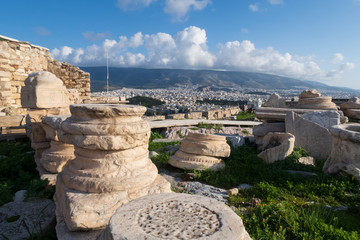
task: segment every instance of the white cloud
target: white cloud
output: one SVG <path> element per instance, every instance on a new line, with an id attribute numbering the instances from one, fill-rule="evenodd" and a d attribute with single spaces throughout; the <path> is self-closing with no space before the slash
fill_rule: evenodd
<path id="1" fill-rule="evenodd" d="M 249 9 L 254 12 L 258 12 L 259 11 L 259 7 L 257 3 L 255 4 L 251 4 L 249 5 Z"/>
<path id="2" fill-rule="evenodd" d="M 344 58 L 343 54 L 339 53 L 335 53 L 333 56 L 332 63 L 336 64 L 341 62 L 345 59 Z"/>
<path id="3" fill-rule="evenodd" d="M 147 7 L 152 3 L 156 1 L 157 0 L 117 0 L 118 7 L 125 11 L 129 10 L 133 10 L 140 9 L 146 7 Z"/>
<path id="4" fill-rule="evenodd" d="M 267 0 L 270 4 L 275 5 L 279 4 L 283 4 L 284 1 L 282 0 Z"/>
<path id="5" fill-rule="evenodd" d="M 172 15 L 172 20 L 175 21 L 182 21 L 190 10 L 200 10 L 204 9 L 207 5 L 211 4 L 211 0 L 166 0 L 164 9 L 165 13 Z"/>
<path id="6" fill-rule="evenodd" d="M 110 34 L 108 32 L 100 33 L 96 33 L 92 31 L 88 31 L 83 33 L 82 34 L 82 35 L 86 40 L 91 41 L 93 42 L 102 40 L 109 36 Z"/>
<path id="7" fill-rule="evenodd" d="M 34 29 L 35 33 L 42 36 L 46 36 L 51 34 L 51 31 L 47 29 L 44 27 L 38 26 L 40 27 L 34 27 Z"/>
<path id="8" fill-rule="evenodd" d="M 53 57 L 61 61 L 66 61 L 81 66 L 97 66 L 106 64 L 106 56 L 108 53 L 110 66 L 133 67 L 161 68 L 202 69 L 219 69 L 239 71 L 259 72 L 273 74 L 301 79 L 318 80 L 328 80 L 339 79 L 344 72 L 355 68 L 354 64 L 350 62 L 344 62 L 344 56 L 338 52 L 334 56 L 338 61 L 334 69 L 326 70 L 322 68 L 315 60 L 315 56 L 293 56 L 289 53 L 281 53 L 271 47 L 259 49 L 249 40 L 220 43 L 218 51 L 212 52 L 208 51 L 206 31 L 195 26 L 191 26 L 173 35 L 166 33 L 144 34 L 140 32 L 136 33 L 132 36 L 121 36 L 116 40 L 105 39 L 101 45 L 94 44 L 85 48 L 74 49 L 67 46 L 53 49 L 52 52 Z"/>

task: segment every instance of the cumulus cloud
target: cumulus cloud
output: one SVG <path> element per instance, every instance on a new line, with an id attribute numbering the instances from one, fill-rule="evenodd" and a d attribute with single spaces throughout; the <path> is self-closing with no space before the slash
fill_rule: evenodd
<path id="1" fill-rule="evenodd" d="M 249 5 L 249 9 L 254 12 L 258 12 L 259 10 L 259 6 L 256 2 L 256 4 L 251 4 Z"/>
<path id="2" fill-rule="evenodd" d="M 46 36 L 52 34 L 50 33 L 52 32 L 44 27 L 40 26 L 38 27 L 34 27 L 34 29 L 35 33 L 42 36 Z"/>
<path id="3" fill-rule="evenodd" d="M 331 80 L 340 78 L 343 73 L 354 68 L 354 64 L 350 62 L 344 62 L 345 57 L 339 53 L 334 54 L 334 58 L 339 60 L 333 69 L 327 70 L 323 69 L 315 60 L 315 56 L 293 56 L 289 53 L 282 53 L 270 47 L 261 49 L 255 47 L 255 44 L 248 40 L 238 41 L 230 41 L 218 44 L 218 50 L 214 52 L 209 51 L 207 43 L 207 38 L 205 29 L 191 26 L 173 35 L 166 33 L 145 34 L 138 32 L 131 36 L 120 36 L 117 40 L 111 39 L 104 40 L 102 44 L 94 44 L 84 48 L 74 49 L 67 46 L 53 49 L 51 53 L 53 57 L 61 61 L 66 61 L 81 66 L 97 66 L 106 64 L 108 54 L 110 66 L 128 67 L 165 68 L 198 69 L 222 69 L 227 70 L 257 72 L 273 74 L 301 79 L 318 80 Z"/>
<path id="4" fill-rule="evenodd" d="M 166 0 L 164 9 L 165 13 L 172 15 L 172 20 L 175 21 L 182 21 L 190 10 L 201 10 L 205 8 L 208 4 L 211 4 L 211 0 Z"/>
<path id="5" fill-rule="evenodd" d="M 125 11 L 130 10 L 134 10 L 142 8 L 147 7 L 152 3 L 156 1 L 157 0 L 117 0 L 118 7 Z"/>
<path id="6" fill-rule="evenodd" d="M 283 4 L 283 0 L 266 0 L 272 5 Z"/>
<path id="7" fill-rule="evenodd" d="M 339 53 L 335 53 L 333 56 L 332 63 L 336 64 L 341 62 L 345 59 L 344 58 L 343 54 Z"/>
<path id="8" fill-rule="evenodd" d="M 83 33 L 82 32 L 82 36 L 88 41 L 89 41 L 93 42 L 102 40 L 110 36 L 109 32 L 100 33 L 96 33 L 92 31 L 88 31 Z"/>

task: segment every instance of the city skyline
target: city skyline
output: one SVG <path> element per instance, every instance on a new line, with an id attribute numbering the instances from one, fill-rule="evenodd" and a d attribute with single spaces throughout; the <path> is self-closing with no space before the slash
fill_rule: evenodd
<path id="1" fill-rule="evenodd" d="M 243 71 L 268 73 L 305 80 L 314 80 L 331 85 L 360 89 L 360 58 L 359 53 L 360 31 L 356 26 L 360 19 L 360 0 L 322 0 L 316 1 L 262 0 L 230 1 L 208 0 L 148 0 L 86 1 L 86 5 L 78 1 L 70 1 L 66 0 L 59 2 L 40 0 L 35 2 L 21 0 L 2 2 L 1 22 L 7 23 L 1 26 L 0 34 L 23 41 L 49 48 L 54 58 L 80 66 L 106 66 L 106 57 L 108 53 L 110 66 L 125 67 L 200 69 Z"/>

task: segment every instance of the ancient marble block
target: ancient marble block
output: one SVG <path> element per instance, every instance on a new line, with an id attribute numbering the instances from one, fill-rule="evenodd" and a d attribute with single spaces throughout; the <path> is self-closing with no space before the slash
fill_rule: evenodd
<path id="1" fill-rule="evenodd" d="M 293 152 L 294 147 L 295 139 L 294 135 L 287 133 L 271 132 L 264 136 L 263 141 L 263 147 L 262 145 L 263 151 L 257 155 L 261 158 L 267 163 L 272 163 L 276 161 L 285 159 L 288 156 Z"/>
<path id="2" fill-rule="evenodd" d="M 354 119 L 360 120 L 360 99 L 356 97 L 354 98 L 349 99 L 349 101 L 340 105 L 340 108 L 344 113 L 347 116 Z"/>
<path id="3" fill-rule="evenodd" d="M 332 98 L 330 97 L 322 97 L 320 93 L 316 90 L 307 90 L 303 92 L 299 95 L 299 99 L 298 103 L 297 108 L 308 109 L 320 109 L 333 110 L 337 110 L 337 108 L 336 104 L 332 102 Z"/>
<path id="4" fill-rule="evenodd" d="M 183 169 L 193 169 L 202 170 L 207 169 L 218 170 L 225 167 L 225 165 L 222 161 L 220 157 L 228 157 L 230 154 L 230 146 L 227 144 L 225 136 L 205 134 L 195 133 L 189 133 L 187 137 L 181 142 L 180 149 L 174 155 L 170 157 L 169 164 L 175 167 Z"/>
<path id="5" fill-rule="evenodd" d="M 62 80 L 58 78 L 53 74 L 45 71 L 31 73 L 25 81 L 25 86 L 21 88 L 21 103 L 22 107 L 27 108 L 43 108 L 66 107 L 70 104 L 69 99 L 68 93 L 64 84 Z"/>
<path id="6" fill-rule="evenodd" d="M 230 154 L 230 146 L 227 144 L 225 136 L 207 134 L 193 133 L 189 133 L 187 137 L 181 142 L 180 150 L 185 152 L 190 153 L 201 155 L 216 157 L 228 157 Z"/>
<path id="7" fill-rule="evenodd" d="M 285 123 L 283 122 L 276 122 L 272 123 L 263 123 L 259 125 L 253 127 L 253 135 L 255 136 L 255 140 L 258 147 L 258 149 L 262 149 L 263 141 L 264 136 L 270 132 L 285 132 Z"/>
<path id="8" fill-rule="evenodd" d="M 328 129 L 322 126 L 315 122 L 310 121 L 303 118 L 299 115 L 293 112 L 287 114 L 285 122 L 286 128 L 286 132 L 293 134 L 295 137 L 295 146 L 303 148 L 309 152 L 311 156 L 318 158 L 326 158 L 330 155 L 331 151 L 332 143 L 332 138 Z"/>
<path id="9" fill-rule="evenodd" d="M 285 100 L 282 98 L 281 98 L 279 94 L 275 93 L 271 95 L 267 101 L 266 104 L 267 107 L 281 108 L 285 108 L 286 107 Z"/>
<path id="10" fill-rule="evenodd" d="M 210 169 L 215 171 L 221 169 L 225 167 L 225 165 L 221 158 L 212 157 L 208 156 L 194 154 L 190 154 L 179 150 L 174 155 L 170 157 L 169 164 L 175 167 L 182 169 L 192 169 L 201 170 Z"/>
<path id="11" fill-rule="evenodd" d="M 330 111 L 312 112 L 303 114 L 301 117 L 304 119 L 314 122 L 324 127 L 329 129 L 332 126 L 340 124 L 340 114 L 336 111 L 332 110 Z"/>
<path id="12" fill-rule="evenodd" d="M 116 239 L 121 240 L 131 240 L 146 239 L 150 240 L 161 239 L 206 239 L 210 240 L 214 239 L 228 239 L 247 240 L 251 239 L 244 226 L 240 217 L 236 214 L 225 204 L 210 198 L 196 195 L 169 193 L 148 196 L 134 200 L 124 205 L 118 209 L 110 220 L 109 225 L 103 233 L 97 238 L 100 240 Z"/>
<path id="13" fill-rule="evenodd" d="M 331 153 L 329 157 L 325 163 L 323 169 L 326 173 L 330 174 L 334 174 L 343 171 L 359 179 L 360 179 L 360 124 L 340 124 L 342 125 L 337 125 L 330 128 L 330 132 L 332 137 L 332 148 Z"/>
<path id="14" fill-rule="evenodd" d="M 70 105 L 71 116 L 60 125 L 59 140 L 75 145 L 75 159 L 69 162 L 58 176 L 56 187 L 57 208 L 59 208 L 67 228 L 71 231 L 95 230 L 105 228 L 110 218 L 118 207 L 127 202 L 142 196 L 170 191 L 170 184 L 158 174 L 156 167 L 148 157 L 148 144 L 150 133 L 149 124 L 140 118 L 146 112 L 146 107 L 127 105 L 95 104 Z"/>

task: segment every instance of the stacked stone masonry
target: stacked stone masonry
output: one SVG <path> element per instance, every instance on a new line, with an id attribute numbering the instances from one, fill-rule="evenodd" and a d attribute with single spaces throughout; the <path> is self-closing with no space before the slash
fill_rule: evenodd
<path id="1" fill-rule="evenodd" d="M 51 57 L 51 55 L 48 49 L 12 39 L 0 35 L 0 111 L 5 108 L 12 106 L 21 109 L 21 89 L 24 85 L 25 80 L 31 72 L 43 71 L 47 71 L 54 74 L 63 81 L 67 89 L 75 89 L 79 92 L 81 100 L 90 99 L 90 74 L 83 71 L 78 68 L 67 63 L 59 62 Z M 19 113 L 24 113 L 24 110 L 19 110 Z"/>

